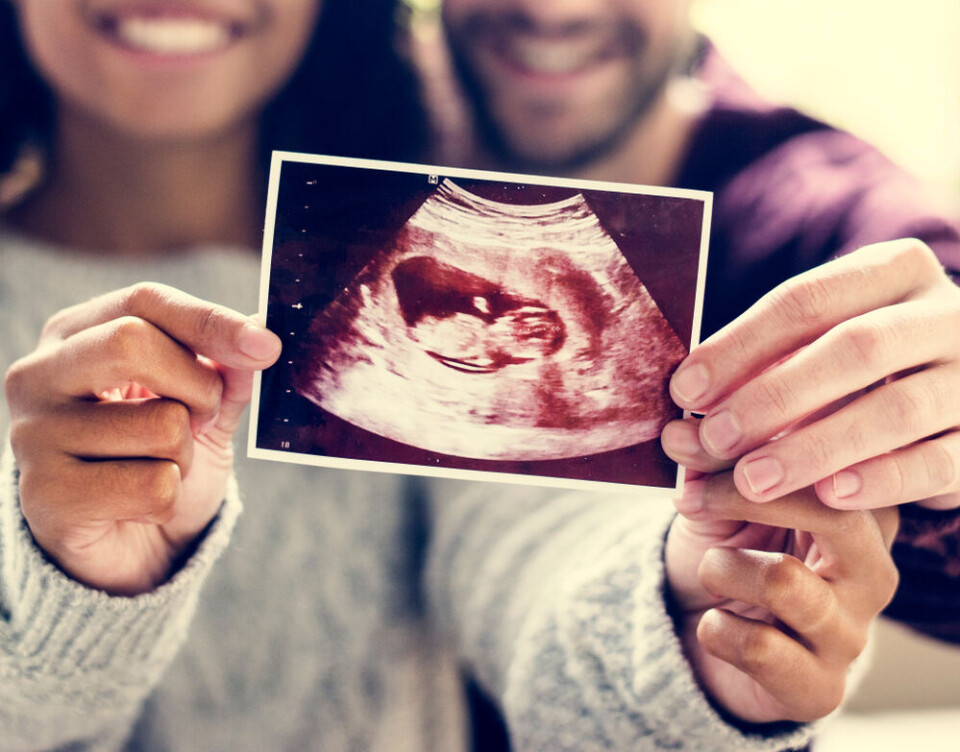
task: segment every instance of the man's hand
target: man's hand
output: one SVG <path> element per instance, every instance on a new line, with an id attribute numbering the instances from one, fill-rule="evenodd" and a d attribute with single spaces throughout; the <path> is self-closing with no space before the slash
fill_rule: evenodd
<path id="1" fill-rule="evenodd" d="M 822 505 L 811 490 L 798 491 L 769 504 L 755 504 L 740 496 L 729 472 L 689 481 L 677 506 L 682 515 L 676 518 L 668 534 L 665 557 L 668 585 L 679 610 L 681 640 L 700 683 L 714 701 L 728 712 L 749 723 L 817 720 L 834 710 L 843 699 L 848 668 L 866 645 L 870 623 L 894 595 L 899 575 L 888 553 L 899 521 L 896 507 L 867 511 L 838 511 Z"/>
<path id="2" fill-rule="evenodd" d="M 739 318 L 696 348 L 674 374 L 670 390 L 678 406 L 706 415 L 699 428 L 699 440 L 706 453 L 719 461 L 737 458 L 734 477 L 738 489 L 746 498 L 763 503 L 813 484 L 821 501 L 836 508 L 873 508 L 914 501 L 936 508 L 960 507 L 960 288 L 951 282 L 930 249 L 915 239 L 872 245 L 799 276 L 773 290 Z M 692 449 L 676 445 L 665 432 L 664 447 L 674 457 Z"/>
<path id="3" fill-rule="evenodd" d="M 111 593 L 130 595 L 150 590 L 167 579 L 181 556 L 218 511 L 233 464 L 232 438 L 251 395 L 253 372 L 273 364 L 282 348 L 277 337 L 245 316 L 160 285 L 140 284 L 61 311 L 47 323 L 35 352 L 15 363 L 7 373 L 6 390 L 12 418 L 11 441 L 20 472 L 20 507 L 36 541 L 59 566 L 75 579 Z"/>

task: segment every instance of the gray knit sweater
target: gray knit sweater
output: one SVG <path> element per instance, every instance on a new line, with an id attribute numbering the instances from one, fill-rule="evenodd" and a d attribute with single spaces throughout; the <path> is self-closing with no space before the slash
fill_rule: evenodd
<path id="1" fill-rule="evenodd" d="M 457 752 L 470 746 L 459 671 L 469 669 L 503 708 L 514 750 L 702 750 L 712 752 L 786 749 L 803 745 L 811 730 L 805 726 L 774 736 L 744 734 L 719 718 L 696 685 L 663 604 L 662 542 L 673 512 L 670 504 L 588 493 L 564 493 L 503 485 L 438 482 L 425 484 L 429 494 L 410 494 L 410 482 L 398 476 L 322 469 L 238 459 L 237 482 L 193 558 L 168 583 L 137 598 L 110 597 L 71 581 L 43 558 L 20 516 L 14 464 L 7 448 L 0 474 L 0 749 L 273 750 L 400 750 Z M 43 321 L 60 308 L 138 280 L 157 280 L 247 312 L 255 309 L 259 260 L 251 253 L 210 248 L 148 262 L 128 262 L 48 248 L 0 229 L 0 367 L 33 350 Z M 5 403 L 0 414 L 0 432 L 7 433 L 9 418 Z"/>

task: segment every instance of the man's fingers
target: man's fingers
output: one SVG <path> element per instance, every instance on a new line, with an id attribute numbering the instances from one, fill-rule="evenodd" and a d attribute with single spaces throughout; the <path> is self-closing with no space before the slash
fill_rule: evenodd
<path id="1" fill-rule="evenodd" d="M 706 611 L 699 624 L 696 637 L 708 653 L 730 664 L 752 678 L 782 707 L 791 709 L 789 719 L 803 722 L 815 720 L 832 712 L 842 701 L 844 690 L 842 675 L 838 678 L 824 670 L 818 658 L 801 644 L 770 624 L 751 620 L 720 609 Z M 761 721 L 770 719 L 743 717 L 749 721 Z"/>
<path id="2" fill-rule="evenodd" d="M 82 331 L 118 318 L 133 317 L 147 321 L 193 351 L 230 367 L 248 369 L 262 369 L 273 363 L 281 351 L 280 339 L 248 317 L 225 307 L 212 304 L 170 287 L 154 283 L 142 283 L 106 294 L 88 302 L 61 311 L 48 322 L 41 341 L 51 338 L 66 339 Z"/>
<path id="3" fill-rule="evenodd" d="M 870 246 L 791 279 L 764 296 L 749 311 L 708 339 L 691 353 L 672 376 L 670 389 L 674 400 L 683 408 L 700 412 L 715 404 L 756 374 L 845 321 L 873 310 L 900 302 L 933 279 L 943 277 L 943 270 L 930 248 L 917 240 L 900 240 Z"/>
<path id="4" fill-rule="evenodd" d="M 838 402 L 892 375 L 937 362 L 947 352 L 960 352 L 960 330 L 956 322 L 935 314 L 930 302 L 918 301 L 883 308 L 841 323 L 785 361 L 757 375 L 711 409 L 701 426 L 701 438 L 707 451 L 718 457 L 740 456 L 824 407 Z M 886 418 L 889 412 L 878 412 L 873 417 Z"/>
<path id="5" fill-rule="evenodd" d="M 683 467 L 703 473 L 714 473 L 733 468 L 734 462 L 730 460 L 718 459 L 705 451 L 699 439 L 699 419 L 687 418 L 689 419 L 672 421 L 664 427 L 661 436 L 661 445 L 668 456 Z"/>
<path id="6" fill-rule="evenodd" d="M 916 501 L 922 502 L 924 506 L 941 509 L 950 509 L 960 506 L 960 431 L 952 431 L 938 437 L 922 441 L 906 448 L 878 456 L 843 469 L 817 483 L 816 492 L 823 502 L 838 509 L 869 509 Z"/>
<path id="7" fill-rule="evenodd" d="M 953 385 L 960 380 L 960 362 L 923 370 L 890 382 L 861 396 L 850 404 L 746 455 L 738 461 L 735 476 L 741 491 L 754 501 L 764 501 L 832 477 L 836 500 L 857 494 L 856 482 L 861 476 L 837 474 L 842 470 L 873 458 L 883 459 L 887 453 L 960 426 L 960 405 Z M 854 506 L 880 506 L 885 501 L 902 503 L 953 490 L 952 485 L 956 481 L 951 470 L 951 456 L 942 454 L 942 449 L 953 446 L 947 441 L 912 456 L 916 460 L 928 460 L 933 464 L 917 479 L 888 477 L 874 479 L 887 485 L 873 488 L 879 495 L 874 503 Z M 884 470 L 895 473 L 900 467 L 891 461 Z M 939 487 L 927 488 L 934 481 L 940 481 Z"/>
<path id="8" fill-rule="evenodd" d="M 847 664 L 861 653 L 865 645 L 865 635 L 846 628 L 837 596 L 831 586 L 796 557 L 778 552 L 753 551 L 723 547 L 716 547 L 706 552 L 697 571 L 702 585 L 713 595 L 760 608 L 770 613 L 794 632 L 802 643 L 824 660 Z"/>

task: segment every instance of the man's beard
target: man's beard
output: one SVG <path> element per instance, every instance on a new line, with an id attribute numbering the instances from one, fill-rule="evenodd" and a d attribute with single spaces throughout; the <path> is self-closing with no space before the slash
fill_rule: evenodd
<path id="1" fill-rule="evenodd" d="M 627 141 L 663 94 L 670 81 L 680 74 L 688 72 L 695 45 L 692 33 L 688 38 L 678 39 L 674 52 L 651 77 L 641 80 L 631 94 L 631 105 L 610 128 L 592 138 L 585 138 L 582 143 L 574 144 L 565 152 L 554 155 L 539 155 L 522 152 L 513 146 L 508 133 L 499 123 L 488 98 L 481 78 L 475 74 L 467 58 L 456 41 L 450 40 L 449 45 L 455 73 L 473 115 L 477 135 L 483 148 L 490 156 L 510 169 L 535 174 L 560 175 L 575 174 L 613 154 Z"/>

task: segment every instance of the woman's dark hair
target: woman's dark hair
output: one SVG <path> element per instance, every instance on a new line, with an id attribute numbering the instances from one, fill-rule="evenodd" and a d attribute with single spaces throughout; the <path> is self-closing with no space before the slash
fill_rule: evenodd
<path id="1" fill-rule="evenodd" d="M 392 159 L 416 159 L 422 151 L 427 133 L 413 74 L 401 58 L 396 47 L 398 0 L 324 0 L 318 27 L 297 72 L 263 112 L 261 134 L 262 161 L 265 166 L 273 149 Z M 30 143 L 46 151 L 52 136 L 54 106 L 50 91 L 29 62 L 24 50 L 13 4 L 0 0 L 0 175 L 9 170 L 23 146 Z"/>

